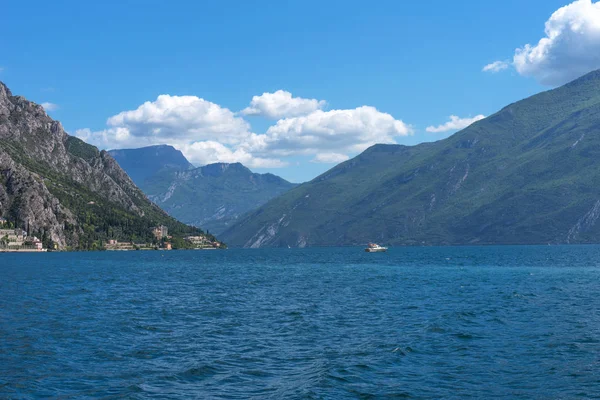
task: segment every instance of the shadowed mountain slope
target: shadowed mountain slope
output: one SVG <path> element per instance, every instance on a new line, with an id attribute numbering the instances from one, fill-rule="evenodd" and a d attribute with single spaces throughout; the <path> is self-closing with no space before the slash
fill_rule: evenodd
<path id="1" fill-rule="evenodd" d="M 201 227 L 215 234 L 219 234 L 238 219 L 242 215 L 264 204 L 273 198 L 284 193 L 296 185 L 272 174 L 262 174 L 254 173 L 240 163 L 216 163 L 194 169 L 181 152 L 170 146 L 152 146 L 138 149 L 111 150 L 110 152 L 123 168 L 149 197 L 154 202 L 174 217 L 186 223 Z"/>
<path id="2" fill-rule="evenodd" d="M 158 145 L 135 149 L 131 149 L 109 150 L 108 152 L 119 164 L 127 173 L 136 184 L 141 187 L 147 179 L 162 171 L 171 170 L 185 170 L 195 168 L 180 151 L 169 145 Z"/>
<path id="3" fill-rule="evenodd" d="M 398 145 L 377 145 L 308 182 L 271 201 L 245 217 L 223 234 L 229 245 L 251 247 L 277 246 L 355 245 L 373 241 L 396 245 L 595 243 L 600 241 L 600 83 L 600 71 L 595 71 L 564 86 L 512 104 L 444 140 L 409 147 Z"/>
<path id="4" fill-rule="evenodd" d="M 13 96 L 6 86 L 0 82 L 0 215 L 15 225 L 42 237 L 48 246 L 55 244 L 60 248 L 87 249 L 97 248 L 108 239 L 147 242 L 152 240 L 151 227 L 161 224 L 168 226 L 170 233 L 176 237 L 200 233 L 199 229 L 185 225 L 170 217 L 143 194 L 109 154 L 65 133 L 60 123 L 51 119 L 42 107 L 19 96 Z"/>

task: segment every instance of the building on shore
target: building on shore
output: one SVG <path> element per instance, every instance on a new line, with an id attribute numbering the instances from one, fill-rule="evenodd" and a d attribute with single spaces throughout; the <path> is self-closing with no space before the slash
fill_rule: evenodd
<path id="1" fill-rule="evenodd" d="M 198 236 L 189 236 L 185 237 L 185 240 L 192 244 L 195 248 L 200 249 L 209 249 L 220 248 L 221 244 L 216 241 L 212 241 L 204 235 L 200 235 Z"/>
<path id="2" fill-rule="evenodd" d="M 24 231 L 20 229 L 0 229 L 0 239 L 6 237 L 9 241 L 18 242 L 24 242 L 27 236 L 27 232 Z"/>
<path id="3" fill-rule="evenodd" d="M 165 226 L 161 225 L 159 226 L 154 228 L 153 230 L 153 234 L 158 241 L 159 239 L 159 241 L 166 237 L 168 237 L 168 228 Z"/>
<path id="4" fill-rule="evenodd" d="M 185 240 L 195 245 L 201 245 L 209 243 L 209 242 L 205 236 L 189 236 L 185 237 Z"/>
<path id="5" fill-rule="evenodd" d="M 21 229 L 0 229 L 0 251 L 16 251 L 37 252 L 48 251 L 43 246 L 42 241 L 35 236 L 28 237 L 27 233 Z"/>
<path id="6" fill-rule="evenodd" d="M 117 251 L 124 251 L 135 250 L 134 244 L 130 242 L 118 242 L 117 240 L 111 239 L 105 244 L 105 248 L 106 250 Z"/>
<path id="7" fill-rule="evenodd" d="M 156 244 L 148 243 L 121 242 L 114 239 L 112 239 L 104 244 L 104 249 L 108 251 L 121 251 L 144 250 L 156 250 L 160 249 L 167 250 L 171 250 L 172 248 L 171 243 L 166 242 L 161 246 L 157 246 Z"/>

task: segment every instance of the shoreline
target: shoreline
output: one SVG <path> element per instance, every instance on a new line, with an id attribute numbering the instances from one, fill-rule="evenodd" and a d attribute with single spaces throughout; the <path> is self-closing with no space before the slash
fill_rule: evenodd
<path id="1" fill-rule="evenodd" d="M 20 252 L 27 253 L 45 253 L 49 251 L 46 249 L 39 250 L 37 249 L 2 249 L 1 248 L 0 253 L 16 253 Z"/>

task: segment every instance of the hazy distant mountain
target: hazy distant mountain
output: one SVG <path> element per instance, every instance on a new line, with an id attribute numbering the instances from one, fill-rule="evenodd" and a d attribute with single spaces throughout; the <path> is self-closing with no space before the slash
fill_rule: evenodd
<path id="1" fill-rule="evenodd" d="M 194 169 L 181 153 L 170 146 L 154 146 L 139 149 L 114 150 L 110 152 L 124 169 L 147 195 L 153 201 L 175 218 L 210 231 L 213 235 L 221 232 L 234 222 L 242 215 L 264 204 L 271 199 L 297 186 L 272 174 L 260 174 L 254 173 L 239 163 L 228 164 L 224 163 L 217 163 Z"/>
<path id="2" fill-rule="evenodd" d="M 350 245 L 374 241 L 395 245 L 550 243 L 600 243 L 600 80 L 599 70 L 557 89 L 542 93 L 513 104 L 442 141 L 409 147 L 398 145 L 375 145 L 356 157 L 337 166 L 308 183 L 302 185 L 275 199 L 250 214 L 222 235 L 230 245 L 253 247 L 270 246 Z"/>
<path id="3" fill-rule="evenodd" d="M 90 249 L 98 247 L 107 239 L 151 241 L 153 236 L 151 228 L 159 224 L 167 225 L 171 235 L 198 234 L 200 230 L 178 222 L 148 200 L 108 153 L 66 134 L 60 123 L 51 119 L 42 107 L 19 96 L 13 96 L 6 86 L 0 82 L 0 216 L 19 227 L 41 236 L 48 246 L 56 242 L 59 248 Z"/>
<path id="4" fill-rule="evenodd" d="M 194 168 L 180 151 L 169 145 L 158 145 L 135 149 L 131 149 L 109 150 L 108 152 L 120 165 L 137 185 L 142 185 L 146 179 L 164 170 L 185 170 Z"/>
<path id="5" fill-rule="evenodd" d="M 174 217 L 193 225 L 200 226 L 214 234 L 218 234 L 224 230 L 242 215 L 264 204 L 271 199 L 287 191 L 296 185 L 272 174 L 260 174 L 254 173 L 239 163 L 227 164 L 223 162 L 185 171 L 165 171 L 156 175 L 152 179 L 147 179 L 143 187 L 149 198 Z"/>

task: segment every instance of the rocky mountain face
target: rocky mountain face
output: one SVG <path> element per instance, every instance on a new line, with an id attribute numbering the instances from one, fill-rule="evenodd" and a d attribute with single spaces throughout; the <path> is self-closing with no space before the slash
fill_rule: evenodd
<path id="1" fill-rule="evenodd" d="M 260 174 L 254 173 L 240 163 L 217 163 L 198 168 L 189 168 L 189 163 L 180 152 L 169 146 L 153 146 L 145 148 L 130 150 L 114 150 L 110 152 L 129 175 L 138 177 L 137 183 L 150 199 L 174 217 L 186 223 L 196 226 L 200 226 L 214 234 L 219 234 L 244 214 L 264 204 L 271 199 L 297 186 L 272 174 Z M 140 179 L 140 167 L 141 163 L 152 166 L 154 172 Z M 135 161 L 141 156 L 145 157 L 143 162 Z"/>
<path id="2" fill-rule="evenodd" d="M 337 166 L 317 178 L 290 191 L 254 211 L 222 234 L 230 245 L 245 247 L 333 245 L 357 245 L 372 241 L 395 245 L 530 244 L 565 243 L 599 243 L 600 236 L 600 71 L 596 71 L 562 87 L 536 95 L 511 105 L 444 140 L 409 147 L 397 145 L 375 145 L 360 155 Z"/>
<path id="3" fill-rule="evenodd" d="M 60 123 L 51 119 L 42 107 L 19 96 L 14 96 L 4 84 L 0 81 L 0 216 L 57 244 L 59 248 L 92 248 L 105 238 L 127 239 L 151 237 L 150 227 L 160 223 L 170 226 L 175 233 L 198 232 L 195 228 L 186 226 L 169 217 L 158 207 L 150 202 L 109 154 L 66 134 Z"/>
<path id="4" fill-rule="evenodd" d="M 161 172 L 174 170 L 183 171 L 194 168 L 194 167 L 185 157 L 180 151 L 169 145 L 158 145 L 135 149 L 131 149 L 109 150 L 108 152 L 127 173 L 137 186 L 142 187 L 147 179 Z"/>

